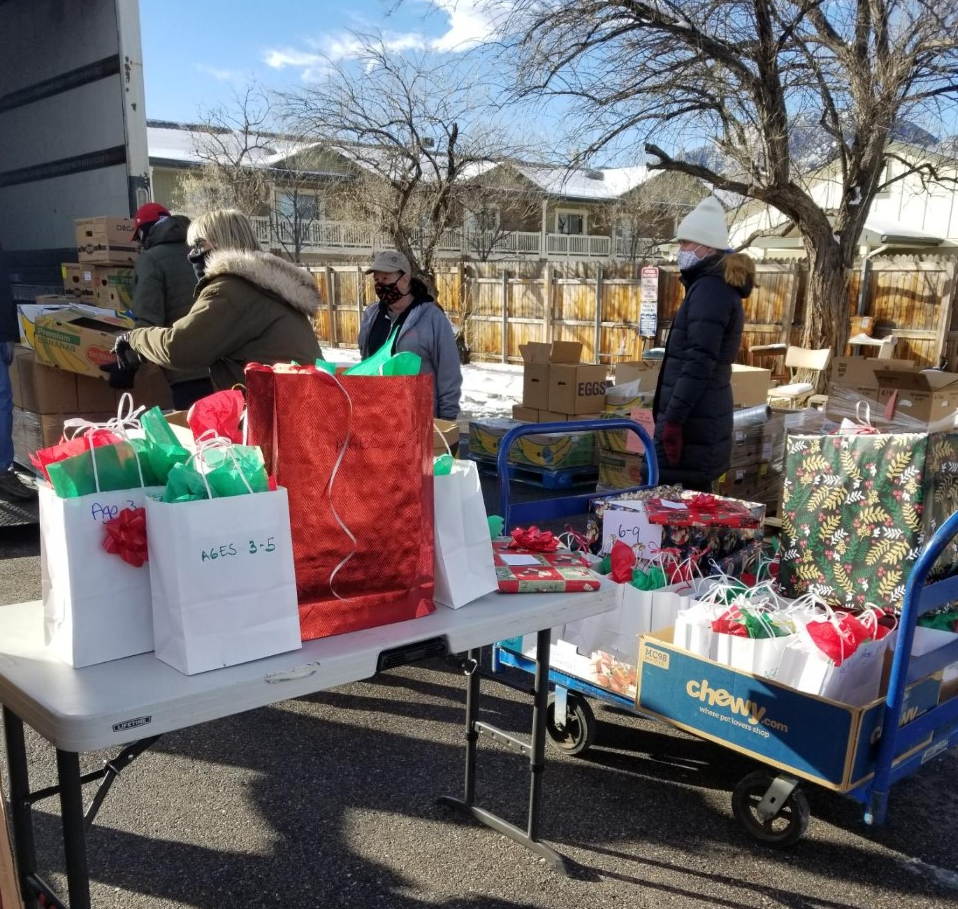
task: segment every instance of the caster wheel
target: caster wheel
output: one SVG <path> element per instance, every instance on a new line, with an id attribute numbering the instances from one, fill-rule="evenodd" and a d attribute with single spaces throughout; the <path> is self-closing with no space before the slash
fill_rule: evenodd
<path id="1" fill-rule="evenodd" d="M 555 721 L 555 696 L 550 694 L 548 704 L 546 721 L 549 743 L 557 750 L 569 755 L 577 755 L 585 752 L 593 743 L 596 731 L 596 720 L 593 710 L 585 698 L 571 692 L 567 696 L 566 723 L 560 728 Z"/>
<path id="2" fill-rule="evenodd" d="M 774 774 L 759 770 L 742 779 L 732 792 L 732 807 L 734 816 L 750 836 L 767 845 L 779 848 L 786 848 L 797 842 L 806 832 L 810 816 L 810 810 L 806 796 L 799 788 L 795 788 L 779 807 L 776 815 L 764 819 L 757 809 L 775 779 Z"/>

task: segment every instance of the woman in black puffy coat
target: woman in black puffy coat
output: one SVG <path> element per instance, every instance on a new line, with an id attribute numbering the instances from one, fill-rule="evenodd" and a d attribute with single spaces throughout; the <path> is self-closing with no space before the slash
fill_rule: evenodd
<path id="1" fill-rule="evenodd" d="M 679 265 L 686 294 L 670 330 L 653 405 L 656 447 L 662 483 L 680 483 L 688 489 L 711 491 L 712 483 L 729 468 L 733 429 L 733 404 L 731 384 L 731 366 L 738 354 L 744 325 L 743 299 L 752 292 L 756 266 L 747 255 L 724 252 L 728 244 L 724 213 L 718 200 L 710 196 L 682 221 L 676 235 L 680 242 Z"/>

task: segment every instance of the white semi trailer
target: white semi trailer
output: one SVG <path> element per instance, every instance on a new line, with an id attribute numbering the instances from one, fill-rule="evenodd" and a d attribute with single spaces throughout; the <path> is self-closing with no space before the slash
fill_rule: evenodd
<path id="1" fill-rule="evenodd" d="M 147 136 L 138 0 L 0 0 L 0 241 L 16 299 L 29 300 L 34 293 L 60 285 L 60 262 L 75 261 L 74 219 L 102 215 L 128 217 L 150 196 Z"/>

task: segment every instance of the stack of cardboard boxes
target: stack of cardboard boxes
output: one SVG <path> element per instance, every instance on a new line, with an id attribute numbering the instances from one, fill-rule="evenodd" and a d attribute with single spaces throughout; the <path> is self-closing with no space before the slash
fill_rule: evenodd
<path id="1" fill-rule="evenodd" d="M 64 294 L 38 296 L 32 304 L 18 304 L 20 339 L 10 371 L 14 402 L 14 448 L 17 461 L 26 465 L 32 452 L 58 442 L 65 421 L 74 417 L 96 422 L 115 416 L 121 392 L 111 388 L 101 367 L 115 361 L 111 352 L 116 334 L 133 326 L 128 313 L 132 297 L 135 246 L 132 240 L 133 220 L 98 216 L 75 221 L 77 263 L 62 263 Z M 132 394 L 136 405 L 172 407 L 169 387 L 160 369 L 148 364 L 138 371 Z"/>
<path id="2" fill-rule="evenodd" d="M 561 422 L 573 420 L 595 419 L 604 410 L 608 371 L 605 366 L 581 363 L 582 344 L 578 342 L 556 341 L 551 343 L 533 342 L 520 346 L 524 366 L 522 404 L 513 406 L 513 419 L 525 422 Z"/>
<path id="3" fill-rule="evenodd" d="M 652 406 L 661 361 L 651 360 L 620 363 L 615 366 L 615 384 L 606 390 L 603 418 L 628 417 L 639 423 L 651 437 L 654 433 Z M 643 470 L 645 459 L 642 442 L 634 432 L 623 430 L 607 430 L 597 434 L 599 477 L 597 490 L 604 491 L 626 488 L 644 483 Z"/>

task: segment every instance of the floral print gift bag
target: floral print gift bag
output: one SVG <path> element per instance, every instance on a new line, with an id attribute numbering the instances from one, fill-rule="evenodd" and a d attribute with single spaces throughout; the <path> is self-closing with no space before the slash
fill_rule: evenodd
<path id="1" fill-rule="evenodd" d="M 906 581 L 926 539 L 958 506 L 958 433 L 928 433 L 805 435 L 789 436 L 786 446 L 780 584 L 788 597 L 812 593 L 834 606 L 863 607 L 866 601 L 899 609 Z M 958 551 L 951 546 L 943 555 L 935 571 L 939 574 L 958 561 Z"/>

